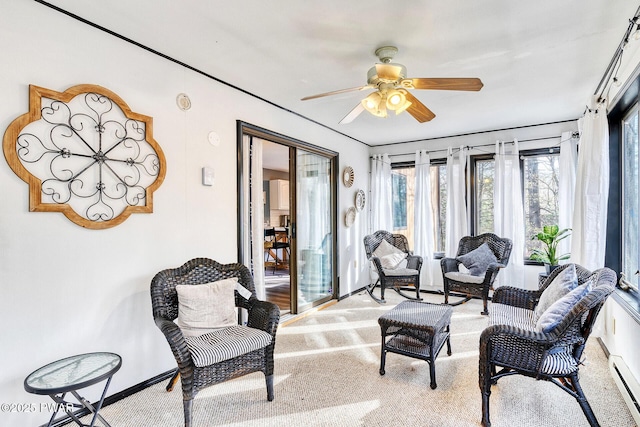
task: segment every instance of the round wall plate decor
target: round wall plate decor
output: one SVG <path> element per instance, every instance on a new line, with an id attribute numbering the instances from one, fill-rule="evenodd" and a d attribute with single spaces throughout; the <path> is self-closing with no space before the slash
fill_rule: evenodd
<path id="1" fill-rule="evenodd" d="M 176 98 L 176 102 L 178 106 L 182 111 L 186 111 L 190 109 L 191 107 L 191 101 L 187 94 L 181 93 L 179 94 L 178 94 Z"/>
<path id="2" fill-rule="evenodd" d="M 351 166 L 347 166 L 344 170 L 342 176 L 343 182 L 346 187 L 350 187 L 353 185 L 354 179 L 354 171 L 352 167 Z"/>
<path id="3" fill-rule="evenodd" d="M 351 227 L 355 221 L 356 215 L 356 210 L 353 206 L 348 208 L 345 214 L 345 223 L 346 227 Z"/>
<path id="4" fill-rule="evenodd" d="M 360 189 L 356 192 L 355 199 L 355 207 L 358 211 L 362 211 L 365 205 L 365 195 L 364 190 Z"/>

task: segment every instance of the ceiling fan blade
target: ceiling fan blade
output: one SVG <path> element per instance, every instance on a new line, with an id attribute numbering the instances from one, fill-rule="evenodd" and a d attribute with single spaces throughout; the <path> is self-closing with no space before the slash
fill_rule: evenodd
<path id="1" fill-rule="evenodd" d="M 368 89 L 372 87 L 373 86 L 367 85 L 358 87 L 351 88 L 338 90 L 319 94 L 305 97 L 301 99 L 303 101 L 328 96 L 357 91 Z"/>
<path id="2" fill-rule="evenodd" d="M 375 66 L 377 75 L 379 79 L 394 81 L 398 80 L 402 71 L 402 67 L 395 65 L 390 64 L 386 64 L 377 63 Z"/>
<path id="3" fill-rule="evenodd" d="M 480 79 L 476 78 L 413 78 L 409 80 L 415 89 L 447 90 L 478 91 L 484 86 Z"/>
<path id="4" fill-rule="evenodd" d="M 415 97 L 411 93 L 407 92 L 406 95 L 406 99 L 411 102 L 411 104 L 406 111 L 414 117 L 418 122 L 423 123 L 431 120 L 435 118 L 435 114 L 430 110 Z"/>
<path id="5" fill-rule="evenodd" d="M 365 109 L 361 102 L 359 102 L 354 109 L 353 109 L 338 123 L 341 124 L 347 124 L 351 122 L 361 113 L 365 110 Z"/>

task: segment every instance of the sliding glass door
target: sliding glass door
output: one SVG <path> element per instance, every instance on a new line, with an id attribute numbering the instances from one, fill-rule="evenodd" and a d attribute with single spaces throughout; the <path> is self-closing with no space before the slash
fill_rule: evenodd
<path id="1" fill-rule="evenodd" d="M 332 172 L 330 159 L 321 155 L 312 153 L 303 149 L 296 149 L 296 243 L 296 257 L 298 261 L 297 279 L 298 287 L 298 304 L 301 311 L 317 302 L 331 298 L 333 294 L 333 253 L 332 222 L 331 207 L 332 203 L 331 180 Z"/>
<path id="2" fill-rule="evenodd" d="M 336 297 L 338 284 L 336 269 L 336 233 L 337 153 L 238 121 L 238 210 L 240 226 L 238 230 L 238 260 L 251 268 L 258 298 L 277 303 L 284 314 L 297 314 Z M 281 280 L 286 274 L 290 281 L 289 298 L 282 298 L 271 279 Z M 266 241 L 266 229 L 281 230 L 282 237 L 274 241 L 287 243 L 279 252 L 273 248 L 274 240 Z M 289 161 L 288 167 L 276 167 L 270 156 L 274 154 L 281 160 Z M 281 206 L 275 199 L 290 202 Z M 284 307 L 282 301 L 288 301 L 290 307 Z M 266 280 L 266 266 L 270 277 Z M 269 185 L 265 186 L 265 177 Z"/>

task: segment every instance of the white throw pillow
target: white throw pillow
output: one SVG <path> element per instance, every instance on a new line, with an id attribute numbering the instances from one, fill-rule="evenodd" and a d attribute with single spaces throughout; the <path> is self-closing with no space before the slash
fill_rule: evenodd
<path id="1" fill-rule="evenodd" d="M 407 265 L 406 261 L 407 253 L 404 252 L 383 239 L 372 255 L 380 260 L 381 265 L 385 269 L 392 269 L 403 268 Z"/>
<path id="2" fill-rule="evenodd" d="M 540 317 L 551 305 L 578 286 L 578 280 L 575 265 L 572 264 L 560 272 L 543 292 L 537 305 L 534 310 L 537 317 Z"/>
<path id="3" fill-rule="evenodd" d="M 399 268 L 403 261 L 406 261 L 406 254 L 404 253 L 398 253 L 386 255 L 380 258 L 379 259 L 381 264 L 383 268 L 388 269 L 394 269 Z M 406 267 L 406 262 L 404 263 Z"/>
<path id="4" fill-rule="evenodd" d="M 178 296 L 178 314 L 177 323 L 185 336 L 197 336 L 224 327 L 237 325 L 237 309 L 235 305 L 235 290 L 239 279 L 235 277 L 199 285 L 177 285 L 176 289 Z"/>
<path id="5" fill-rule="evenodd" d="M 402 254 L 406 256 L 406 253 L 394 246 L 384 239 L 383 239 L 376 249 L 373 251 L 372 255 L 376 257 L 381 258 L 387 255 L 398 254 Z"/>

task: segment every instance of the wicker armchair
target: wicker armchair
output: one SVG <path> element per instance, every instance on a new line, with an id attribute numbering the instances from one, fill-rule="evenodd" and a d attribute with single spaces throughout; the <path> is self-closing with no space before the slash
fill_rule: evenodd
<path id="1" fill-rule="evenodd" d="M 482 426 L 490 427 L 489 410 L 489 399 L 491 392 L 491 385 L 504 376 L 519 374 L 539 380 L 551 381 L 576 399 L 591 426 L 599 425 L 579 383 L 578 369 L 581 363 L 581 357 L 595 320 L 606 299 L 614 290 L 617 277 L 611 269 L 604 268 L 591 272 L 576 264 L 576 269 L 579 285 L 591 280 L 592 286 L 591 291 L 579 300 L 554 329 L 547 333 L 538 331 L 524 324 L 522 320 L 530 316 L 538 302 L 542 293 L 559 273 L 570 265 L 564 265 L 554 270 L 539 290 L 533 291 L 510 287 L 500 287 L 494 292 L 492 313 L 489 320 L 489 326 L 482 332 L 480 340 L 479 381 L 482 397 Z"/>
<path id="2" fill-rule="evenodd" d="M 167 387 L 170 392 L 179 374 L 181 378 L 183 395 L 185 427 L 191 427 L 193 399 L 200 390 L 208 386 L 255 372 L 261 371 L 265 374 L 268 402 L 274 399 L 273 384 L 275 337 L 280 315 L 279 308 L 273 303 L 257 300 L 252 277 L 247 267 L 241 264 L 221 264 L 211 259 L 197 258 L 189 261 L 180 267 L 161 271 L 154 276 L 151 283 L 151 295 L 154 320 L 167 339 L 178 365 L 176 374 Z M 187 346 L 187 342 L 181 330 L 174 321 L 178 315 L 178 300 L 176 285 L 198 285 L 236 276 L 239 282 L 248 292 L 247 298 L 235 291 L 235 306 L 248 310 L 248 327 L 264 331 L 271 335 L 271 342 L 267 346 L 208 366 L 200 367 L 195 366 L 193 357 Z"/>
<path id="3" fill-rule="evenodd" d="M 468 301 L 474 296 L 483 298 L 483 309 L 482 314 L 487 315 L 488 298 L 489 292 L 500 269 L 506 267 L 509 259 L 512 248 L 512 241 L 507 238 L 502 238 L 492 233 L 485 233 L 477 236 L 465 236 L 460 240 L 456 258 L 441 258 L 441 268 L 443 276 L 443 280 L 445 300 L 445 304 L 448 304 L 450 292 L 458 292 L 466 295 L 465 299 L 451 305 L 457 305 Z M 465 274 L 459 271 L 460 262 L 457 257 L 464 255 L 480 247 L 485 242 L 497 258 L 497 263 L 489 265 L 485 273 L 484 277 Z"/>
<path id="4" fill-rule="evenodd" d="M 385 289 L 391 287 L 402 296 L 406 298 L 420 300 L 420 272 L 423 261 L 421 256 L 414 255 L 409 249 L 407 240 L 405 236 L 398 234 L 393 234 L 387 231 L 380 230 L 363 238 L 367 258 L 375 267 L 378 277 L 375 282 L 367 286 L 367 290 L 371 297 L 378 302 L 385 302 L 384 297 Z M 389 269 L 383 267 L 379 258 L 374 253 L 384 240 L 406 254 L 407 265 L 403 268 Z M 400 288 L 409 285 L 415 286 L 416 297 L 413 298 L 403 294 Z M 373 295 L 373 290 L 379 283 L 381 295 L 380 300 Z"/>

